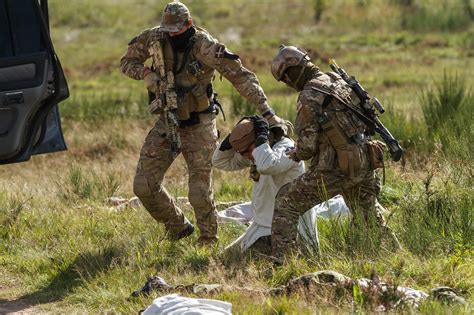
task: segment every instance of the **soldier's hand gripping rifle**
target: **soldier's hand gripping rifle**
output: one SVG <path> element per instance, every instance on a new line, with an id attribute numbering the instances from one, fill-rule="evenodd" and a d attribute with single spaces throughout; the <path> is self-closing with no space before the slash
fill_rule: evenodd
<path id="1" fill-rule="evenodd" d="M 159 80 L 157 83 L 157 90 L 154 91 L 156 98 L 149 104 L 149 109 L 151 113 L 163 112 L 164 116 L 166 131 L 166 136 L 171 146 L 171 152 L 174 159 L 177 155 L 181 147 L 181 142 L 178 130 L 179 126 L 179 122 L 177 114 L 177 95 L 175 89 L 175 83 L 173 71 L 166 71 L 164 61 L 162 45 L 160 39 L 151 44 L 149 51 L 153 59 L 154 69 L 159 76 Z"/>
<path id="2" fill-rule="evenodd" d="M 394 161 L 399 161 L 403 154 L 403 150 L 396 139 L 392 135 L 382 123 L 379 119 L 376 110 L 381 114 L 385 112 L 385 109 L 377 98 L 371 98 L 354 76 L 350 76 L 341 68 L 336 64 L 335 60 L 331 59 L 329 61 L 331 69 L 342 77 L 347 84 L 351 87 L 354 92 L 358 97 L 360 101 L 358 108 L 344 103 L 344 105 L 356 115 L 360 119 L 373 131 L 379 134 L 384 141 L 388 146 L 391 156 Z"/>

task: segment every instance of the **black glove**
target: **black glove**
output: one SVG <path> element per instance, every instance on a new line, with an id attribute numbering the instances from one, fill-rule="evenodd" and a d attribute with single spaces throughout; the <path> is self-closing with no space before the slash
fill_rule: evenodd
<path id="1" fill-rule="evenodd" d="M 252 120 L 252 121 L 254 125 L 254 130 L 256 139 L 255 142 L 255 147 L 257 147 L 267 142 L 268 140 L 269 127 L 268 123 L 263 117 L 256 115 L 248 117 Z"/>
<path id="2" fill-rule="evenodd" d="M 231 134 L 227 135 L 225 139 L 221 142 L 219 149 L 221 151 L 226 151 L 232 149 L 232 145 L 231 145 L 229 140 L 230 136 L 230 135 Z"/>

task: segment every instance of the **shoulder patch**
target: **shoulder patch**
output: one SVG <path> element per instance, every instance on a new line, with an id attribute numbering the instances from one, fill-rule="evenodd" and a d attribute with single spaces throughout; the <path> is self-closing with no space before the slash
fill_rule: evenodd
<path id="1" fill-rule="evenodd" d="M 215 53 L 215 57 L 218 59 L 227 58 L 225 59 L 235 60 L 239 59 L 239 56 L 231 52 L 222 44 L 218 44 L 218 46 Z"/>
<path id="2" fill-rule="evenodd" d="M 225 58 L 233 60 L 238 60 L 240 57 L 237 55 L 232 53 L 226 49 L 224 52 L 224 58 Z"/>
<path id="3" fill-rule="evenodd" d="M 224 57 L 225 51 L 226 49 L 224 45 L 220 44 L 218 44 L 218 46 L 215 52 L 215 57 L 218 59 L 220 59 Z"/>

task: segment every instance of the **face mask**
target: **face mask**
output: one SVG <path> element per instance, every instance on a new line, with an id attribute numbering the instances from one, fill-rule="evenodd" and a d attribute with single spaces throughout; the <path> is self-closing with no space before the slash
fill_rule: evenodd
<path id="1" fill-rule="evenodd" d="M 288 68 L 284 75 L 284 77 L 282 80 L 288 86 L 298 91 L 302 91 L 306 83 L 313 78 L 314 74 L 319 71 L 319 68 L 315 66 L 311 63 L 306 64 L 308 65 L 302 66 L 297 66 Z"/>
<path id="2" fill-rule="evenodd" d="M 194 27 L 191 27 L 183 33 L 179 35 L 169 37 L 169 40 L 172 46 L 175 50 L 181 51 L 185 49 L 188 43 L 190 38 L 194 35 L 196 31 Z"/>

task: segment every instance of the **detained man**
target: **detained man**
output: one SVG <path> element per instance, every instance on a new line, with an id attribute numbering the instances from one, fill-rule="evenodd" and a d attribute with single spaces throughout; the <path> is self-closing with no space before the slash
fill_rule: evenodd
<path id="1" fill-rule="evenodd" d="M 254 181 L 250 206 L 252 214 L 252 222 L 244 234 L 226 248 L 239 247 L 243 251 L 247 250 L 260 238 L 271 235 L 271 228 L 275 197 L 282 186 L 292 181 L 305 171 L 303 162 L 296 162 L 287 157 L 287 152 L 294 148 L 294 142 L 287 135 L 286 125 L 275 124 L 270 127 L 262 117 L 256 116 L 245 117 L 237 124 L 229 135 L 225 138 L 214 152 L 212 162 L 214 167 L 227 171 L 236 171 L 251 167 L 251 177 Z M 298 229 L 301 239 L 313 249 L 319 250 L 319 243 L 316 226 L 316 217 L 318 208 L 313 208 L 300 217 Z M 246 204 L 237 206 L 242 209 Z"/>

